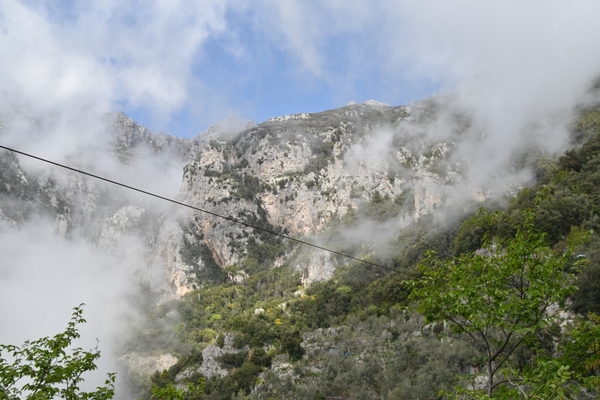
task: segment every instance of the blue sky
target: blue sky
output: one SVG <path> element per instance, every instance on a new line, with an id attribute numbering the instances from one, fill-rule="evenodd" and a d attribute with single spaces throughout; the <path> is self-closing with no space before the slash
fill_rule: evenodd
<path id="1" fill-rule="evenodd" d="M 194 115 L 194 111 L 186 108 L 174 114 L 165 129 L 182 136 L 192 136 L 204 130 L 210 124 L 231 116 L 253 120 L 258 123 L 272 117 L 296 113 L 318 112 L 343 106 L 351 101 L 360 102 L 373 99 L 399 105 L 408 103 L 430 95 L 438 89 L 435 84 L 412 82 L 408 79 L 404 82 L 396 82 L 398 90 L 389 90 L 385 83 L 386 77 L 373 71 L 365 71 L 365 75 L 354 80 L 337 84 L 321 78 L 308 75 L 298 71 L 297 61 L 290 55 L 275 48 L 270 48 L 263 43 L 255 44 L 263 50 L 245 59 L 238 59 L 227 51 L 227 44 L 217 38 L 213 38 L 205 44 L 204 57 L 207 61 L 194 67 L 193 73 L 196 78 L 204 82 L 206 92 L 212 93 L 215 98 L 215 109 L 208 104 L 205 108 L 206 115 Z M 152 126 L 158 121 L 153 121 L 150 109 L 137 109 L 124 104 L 125 112 L 138 121 L 148 126 Z M 339 39 L 335 45 L 344 46 L 343 40 Z M 245 30 L 245 34 L 252 35 L 252 32 Z M 255 37 L 248 42 L 260 40 Z"/>
<path id="2" fill-rule="evenodd" d="M 405 104 L 436 93 L 457 92 L 470 108 L 479 108 L 484 120 L 493 121 L 508 113 L 517 114 L 528 108 L 547 110 L 572 106 L 600 71 L 600 55 L 590 49 L 600 48 L 600 29 L 595 17 L 600 14 L 600 2 L 592 0 L 573 2 L 550 0 L 483 2 L 476 0 L 449 2 L 442 0 L 344 0 L 88 0 L 84 2 L 61 0 L 13 0 L 0 3 L 0 111 L 18 107 L 73 119 L 69 114 L 85 115 L 87 121 L 111 111 L 123 111 L 150 129 L 188 137 L 201 133 L 210 125 L 230 116 L 260 122 L 272 116 L 306 112 L 315 112 L 373 99 L 395 105 Z"/>
<path id="3" fill-rule="evenodd" d="M 181 189 L 181 167 L 177 162 L 140 156 L 135 165 L 123 165 L 106 151 L 113 133 L 106 129 L 106 113 L 123 111 L 153 130 L 189 137 L 199 134 L 210 125 L 230 116 L 260 122 L 272 116 L 323 110 L 372 99 L 396 105 L 408 103 L 436 93 L 452 93 L 458 105 L 474 115 L 471 134 L 453 150 L 452 158 L 469 167 L 468 181 L 483 194 L 491 181 L 515 188 L 513 178 L 503 183 L 500 172 L 533 144 L 550 152 L 564 150 L 574 106 L 597 99 L 587 90 L 600 73 L 600 0 L 527 0 L 157 0 L 0 0 L 0 143 L 52 160 L 92 170 L 103 176 L 170 197 Z M 57 228 L 53 221 L 46 229 L 42 222 L 8 234 L 4 247 L 21 256 L 4 264 L 19 265 L 17 281 L 7 281 L 11 289 L 19 290 L 25 284 L 36 295 L 4 318 L 27 321 L 58 322 L 55 310 L 68 310 L 73 296 L 91 296 L 91 300 L 111 314 L 129 287 L 126 277 L 107 275 L 105 266 L 113 264 L 75 236 L 62 246 L 47 236 Z M 369 163 L 390 140 L 390 131 L 380 130 L 359 146 Z M 102 284 L 79 267 L 97 265 L 112 282 Z M 446 137 L 443 119 L 424 135 L 433 141 Z M 50 167 L 21 157 L 22 168 L 44 174 Z M 18 341 L 33 334 L 32 326 L 15 324 Z M 58 297 L 55 288 L 67 280 L 74 289 Z M 109 325 L 101 318 L 93 318 L 103 326 L 90 329 L 96 335 Z"/>
<path id="4" fill-rule="evenodd" d="M 225 32 L 218 32 L 206 39 L 199 51 L 199 57 L 192 67 L 193 79 L 202 83 L 202 88 L 189 93 L 190 103 L 194 103 L 194 97 L 209 93 L 207 101 L 200 110 L 184 106 L 173 114 L 166 124 L 152 117 L 152 109 L 145 107 L 136 107 L 126 102 L 122 103 L 124 111 L 133 118 L 146 126 L 164 130 L 180 136 L 192 136 L 206 129 L 209 125 L 229 116 L 261 122 L 271 117 L 296 113 L 317 112 L 344 106 L 350 101 L 361 102 L 372 99 L 398 105 L 408 103 L 436 93 L 439 85 L 427 79 L 413 79 L 409 77 L 396 77 L 393 82 L 389 82 L 389 76 L 378 68 L 377 56 L 365 58 L 358 63 L 352 61 L 350 52 L 367 53 L 364 48 L 353 50 L 352 46 L 360 41 L 352 31 L 330 36 L 322 44 L 327 71 L 312 73 L 304 69 L 298 53 L 290 50 L 259 28 L 255 24 L 264 23 L 256 14 L 261 8 L 253 9 L 251 5 L 241 10 L 229 10 L 224 17 L 227 27 Z"/>

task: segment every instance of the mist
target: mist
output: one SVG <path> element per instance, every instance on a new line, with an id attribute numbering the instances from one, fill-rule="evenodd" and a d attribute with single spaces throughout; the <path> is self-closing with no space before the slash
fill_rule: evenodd
<path id="1" fill-rule="evenodd" d="M 4 306 L 0 308 L 0 333 L 3 343 L 20 345 L 26 340 L 34 340 L 44 336 L 52 336 L 65 330 L 73 308 L 85 302 L 84 317 L 88 323 L 77 327 L 83 337 L 73 345 L 89 350 L 98 347 L 102 354 L 99 371 L 86 375 L 86 388 L 90 389 L 102 383 L 106 373 L 118 370 L 117 355 L 114 351 L 118 338 L 124 335 L 132 311 L 126 304 L 127 296 L 133 295 L 137 287 L 127 266 L 116 257 L 101 252 L 87 241 L 80 238 L 65 240 L 57 236 L 53 222 L 38 217 L 17 229 L 5 230 L 0 234 L 0 252 L 2 259 L 0 266 L 0 301 Z"/>
<path id="2" fill-rule="evenodd" d="M 469 179 L 477 184 L 488 181 L 489 177 L 506 168 L 520 149 L 538 147 L 551 153 L 563 150 L 569 143 L 568 129 L 575 107 L 594 100 L 589 90 L 600 74 L 600 55 L 593 51 L 600 43 L 599 28 L 592 17 L 600 12 L 600 5 L 592 0 L 569 4 L 556 1 L 537 1 L 526 3 L 511 1 L 491 4 L 474 1 L 447 3 L 434 0 L 416 3 L 405 1 L 385 1 L 369 6 L 360 1 L 342 3 L 332 0 L 320 4 L 295 1 L 274 4 L 273 10 L 279 21 L 276 26 L 285 38 L 287 46 L 307 72 L 343 89 L 340 79 L 360 81 L 360 72 L 371 77 L 377 76 L 387 89 L 373 91 L 382 95 L 376 99 L 394 104 L 399 91 L 413 88 L 407 81 L 419 82 L 436 87 L 437 96 L 452 95 L 455 109 L 469 114 L 474 119 L 469 133 L 472 138 L 455 151 L 455 158 L 471 165 Z M 342 74 L 336 67 L 340 60 L 328 55 L 328 45 L 339 44 L 346 71 Z M 448 137 L 447 127 L 440 123 L 429 135 L 437 137 Z M 389 139 L 380 134 L 381 147 Z M 366 152 L 379 149 L 374 143 Z M 365 60 L 364 64 L 356 65 L 353 60 Z"/>
<path id="3" fill-rule="evenodd" d="M 485 3 L 474 0 L 456 2 L 387 0 L 377 2 L 328 0 L 244 1 L 108 1 L 68 2 L 45 0 L 33 2 L 11 1 L 0 3 L 0 131 L 0 143 L 168 197 L 176 197 L 181 185 L 183 160 L 142 148 L 125 164 L 114 155 L 114 136 L 106 119 L 120 111 L 143 116 L 158 131 L 186 123 L 186 132 L 202 133 L 202 127 L 228 115 L 253 120 L 256 95 L 242 98 L 255 87 L 277 86 L 281 97 L 294 99 L 311 90 L 328 95 L 328 106 L 341 106 L 352 100 L 376 99 L 392 104 L 410 104 L 434 94 L 436 99 L 448 99 L 448 105 L 425 128 L 408 121 L 399 127 L 384 127 L 348 152 L 345 160 L 352 166 L 365 165 L 385 171 L 398 167 L 398 158 L 387 151 L 395 136 L 414 139 L 416 144 L 440 142 L 457 137 L 452 115 L 465 113 L 471 121 L 443 165 L 463 168 L 467 175 L 456 187 L 438 185 L 439 198 L 452 194 L 458 203 L 482 191 L 497 197 L 532 182 L 531 170 L 511 171 L 512 163 L 528 149 L 538 149 L 547 155 L 558 154 L 570 145 L 569 127 L 577 107 L 599 100 L 590 89 L 600 73 L 600 24 L 600 2 L 589 0 L 572 3 L 549 1 Z M 71 231 L 69 237 L 62 237 L 56 221 L 37 211 L 17 226 L 0 221 L 0 334 L 3 342 L 14 343 L 62 331 L 73 307 L 86 302 L 83 338 L 98 338 L 109 368 L 115 360 L 110 354 L 131 310 L 123 299 L 135 293 L 135 276 L 146 275 L 161 280 L 161 271 L 151 272 L 144 240 L 125 235 L 110 249 L 90 240 L 89 231 L 101 232 L 124 204 L 140 206 L 150 219 L 169 214 L 166 204 L 59 171 L 42 163 L 19 156 L 19 167 L 37 179 L 55 178 L 61 187 L 79 188 L 72 202 L 83 210 L 107 192 L 106 210 L 86 231 Z M 377 224 L 367 219 L 340 239 L 351 243 L 378 242 L 390 239 L 408 219 Z M 214 46 L 229 56 L 231 74 L 211 69 Z M 276 78 L 269 68 L 283 69 Z"/>

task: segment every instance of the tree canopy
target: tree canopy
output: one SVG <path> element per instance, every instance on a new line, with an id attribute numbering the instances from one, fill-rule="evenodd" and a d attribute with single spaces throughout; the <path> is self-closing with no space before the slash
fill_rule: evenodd
<path id="1" fill-rule="evenodd" d="M 570 328 L 566 325 L 562 327 L 558 308 L 568 296 L 576 290 L 574 273 L 578 262 L 569 247 L 551 248 L 546 240 L 546 235 L 535 230 L 535 210 L 527 209 L 522 212 L 522 224 L 518 227 L 514 237 L 504 240 L 486 238 L 483 249 L 444 260 L 439 259 L 435 253 L 430 252 L 419 266 L 424 276 L 419 280 L 411 283 L 413 290 L 410 297 L 429 322 L 438 321 L 448 322 L 455 333 L 466 335 L 481 352 L 487 377 L 484 390 L 468 389 L 470 397 L 477 393 L 484 398 L 506 394 L 508 398 L 520 397 L 531 398 L 531 394 L 542 393 L 557 395 L 564 384 L 575 378 L 571 363 L 551 349 L 544 353 L 544 335 L 551 336 L 552 331 L 563 331 L 567 336 Z M 569 354 L 584 358 L 593 344 L 588 342 L 576 352 L 573 343 L 583 340 L 580 334 L 583 325 L 577 325 L 570 334 L 578 340 L 568 342 Z M 535 353 L 535 357 L 527 357 L 528 363 L 518 359 L 525 352 Z M 588 333 L 598 328 L 587 323 Z M 482 214 L 484 218 L 494 218 L 494 214 Z M 554 339 L 550 337 L 550 348 Z M 546 389 L 541 386 L 550 384 Z"/>
<path id="2" fill-rule="evenodd" d="M 27 341 L 20 346 L 0 344 L 0 400 L 48 400 L 58 398 L 73 400 L 79 399 L 100 400 L 112 399 L 114 395 L 114 386 L 116 375 L 108 372 L 104 385 L 91 392 L 85 392 L 80 389 L 80 384 L 84 381 L 83 373 L 97 369 L 96 363 L 100 356 L 100 351 L 96 348 L 86 352 L 81 348 L 67 349 L 81 336 L 76 326 L 86 322 L 83 316 L 83 304 L 74 308 L 71 319 L 65 331 L 50 337 L 45 337 L 32 341 Z"/>

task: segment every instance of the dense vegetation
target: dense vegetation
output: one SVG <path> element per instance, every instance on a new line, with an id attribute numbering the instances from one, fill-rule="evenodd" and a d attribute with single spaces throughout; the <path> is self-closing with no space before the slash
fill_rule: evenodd
<path id="1" fill-rule="evenodd" d="M 179 356 L 179 364 L 152 378 L 155 399 L 175 391 L 183 398 L 229 399 L 234 398 L 296 398 L 300 399 L 349 398 L 437 398 L 467 395 L 471 398 L 571 398 L 598 396 L 600 330 L 596 313 L 600 313 L 600 127 L 600 107 L 583 110 L 574 127 L 574 139 L 580 144 L 557 159 L 541 159 L 534 165 L 537 184 L 520 192 L 505 210 L 482 208 L 453 225 L 437 226 L 425 218 L 396 237 L 396 252 L 388 258 L 370 258 L 387 269 L 352 262 L 337 268 L 332 279 L 303 288 L 300 273 L 287 264 L 273 266 L 275 259 L 284 252 L 300 251 L 291 244 L 261 236 L 262 244 L 250 243 L 246 257 L 237 265 L 229 266 L 221 273 L 209 267 L 205 279 L 198 279 L 198 289 L 179 300 L 148 311 L 151 321 L 162 320 L 174 310 L 180 318 L 167 345 L 161 347 Z M 377 193 L 353 215 L 342 216 L 337 223 L 352 225 L 359 215 L 380 221 L 396 215 L 405 198 L 389 199 Z M 211 344 L 224 349 L 224 354 L 217 360 L 227 376 L 202 377 L 198 371 L 204 349 Z M 199 248 L 184 257 L 209 257 L 205 249 Z M 244 280 L 231 279 L 240 269 L 250 273 Z M 149 384 L 141 397 L 151 396 Z M 233 338 L 232 344 L 226 344 L 226 333 Z M 151 332 L 151 323 L 140 331 Z"/>

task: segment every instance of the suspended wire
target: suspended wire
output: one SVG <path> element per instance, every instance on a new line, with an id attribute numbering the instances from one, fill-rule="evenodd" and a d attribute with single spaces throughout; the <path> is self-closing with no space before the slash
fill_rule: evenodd
<path id="1" fill-rule="evenodd" d="M 222 219 L 260 231 L 281 237 L 300 244 L 308 246 L 372 266 L 392 272 L 414 277 L 415 275 L 356 257 L 296 238 L 271 230 L 259 227 L 231 217 L 223 215 L 194 206 L 150 192 L 113 180 L 81 170 L 18 150 L 1 145 L 0 148 L 18 154 L 62 168 L 125 188 L 181 206 L 185 207 Z"/>

